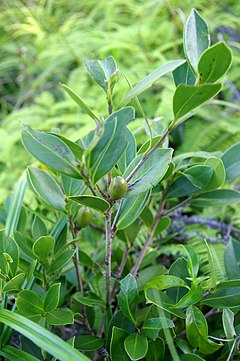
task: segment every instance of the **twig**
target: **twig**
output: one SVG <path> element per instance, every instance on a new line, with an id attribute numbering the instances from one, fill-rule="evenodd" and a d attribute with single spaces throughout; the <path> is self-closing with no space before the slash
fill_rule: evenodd
<path id="1" fill-rule="evenodd" d="M 110 297 L 110 303 L 111 303 L 115 295 L 116 288 L 119 280 L 121 276 L 123 271 L 126 264 L 127 259 L 129 250 L 128 247 L 126 247 L 122 257 L 122 259 L 115 276 L 116 278 L 112 291 Z"/>
<path id="2" fill-rule="evenodd" d="M 170 213 L 171 213 L 182 206 L 183 205 L 190 201 L 190 199 L 191 201 L 193 197 L 191 196 L 187 198 L 180 203 L 173 207 L 163 212 L 163 216 L 168 215 Z"/>
<path id="3" fill-rule="evenodd" d="M 110 208 L 106 213 L 105 227 L 106 235 L 106 253 L 105 257 L 106 271 L 106 302 L 107 308 L 110 304 L 110 291 L 111 271 L 111 252 L 112 238 L 111 221 L 111 217 L 112 209 Z"/>

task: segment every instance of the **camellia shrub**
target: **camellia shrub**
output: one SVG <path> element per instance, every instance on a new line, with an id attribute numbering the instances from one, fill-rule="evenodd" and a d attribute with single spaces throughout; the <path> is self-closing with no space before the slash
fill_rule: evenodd
<path id="1" fill-rule="evenodd" d="M 90 109 L 83 99 L 62 83 L 63 90 L 95 121 L 95 128 L 83 139 L 72 142 L 54 128 L 46 133 L 22 125 L 22 141 L 25 148 L 39 163 L 29 167 L 19 180 L 10 203 L 6 205 L 7 215 L 5 227 L 0 233 L 0 279 L 1 295 L 0 324 L 0 354 L 4 360 L 60 360 L 64 361 L 105 360 L 119 361 L 138 360 L 157 361 L 166 360 L 225 360 L 238 359 L 240 334 L 239 314 L 240 304 L 240 243 L 230 236 L 221 258 L 209 240 L 196 234 L 195 240 L 207 258 L 207 272 L 203 268 L 199 247 L 193 247 L 187 240 L 174 246 L 176 250 L 163 254 L 162 250 L 173 243 L 179 232 L 171 236 L 169 232 L 174 215 L 181 211 L 183 215 L 197 216 L 208 207 L 219 207 L 220 211 L 240 202 L 240 192 L 234 188 L 240 173 L 240 144 L 235 144 L 223 153 L 194 152 L 175 155 L 169 144 L 172 132 L 195 113 L 198 107 L 209 101 L 222 91 L 222 83 L 218 81 L 227 73 L 232 61 L 231 49 L 222 41 L 211 46 L 208 26 L 197 11 L 193 9 L 185 25 L 183 42 L 186 59 L 172 60 L 161 66 L 132 88 L 125 74 L 123 75 L 131 88 L 119 105 L 114 104 L 113 91 L 121 74 L 113 57 L 102 60 L 86 60 L 85 65 L 88 72 L 106 94 L 107 116 L 100 116 Z M 152 125 L 143 111 L 138 96 L 163 76 L 171 72 L 176 86 L 167 126 L 163 128 L 160 120 Z M 137 113 L 144 117 L 146 128 L 145 140 L 137 148 L 135 135 L 130 130 Z M 29 201 L 26 206 L 23 201 L 27 183 L 36 196 L 34 210 Z"/>

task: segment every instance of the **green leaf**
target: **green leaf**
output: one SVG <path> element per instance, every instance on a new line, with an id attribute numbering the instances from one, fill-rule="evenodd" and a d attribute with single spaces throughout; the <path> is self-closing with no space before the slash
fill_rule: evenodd
<path id="1" fill-rule="evenodd" d="M 185 308 L 198 302 L 202 299 L 204 292 L 204 290 L 199 286 L 192 283 L 191 286 L 191 288 L 188 293 L 187 293 L 176 303 L 174 307 L 177 308 Z"/>
<path id="2" fill-rule="evenodd" d="M 180 84 L 175 91 L 173 99 L 173 110 L 175 119 L 174 122 L 175 122 L 180 118 L 191 112 L 194 109 L 205 103 L 219 93 L 222 87 L 222 84 L 205 84 L 196 86 L 192 86 Z"/>
<path id="3" fill-rule="evenodd" d="M 171 72 L 181 65 L 181 64 L 185 63 L 185 60 L 173 60 L 175 61 L 170 61 L 163 65 L 159 67 L 151 73 L 148 75 L 129 91 L 123 100 L 122 99 L 121 105 L 128 104 L 131 100 L 139 95 L 149 88 L 157 81 L 163 76 L 170 72 Z"/>
<path id="4" fill-rule="evenodd" d="M 233 190 L 229 189 L 218 189 L 213 191 L 201 193 L 201 194 L 191 201 L 191 204 L 198 207 L 217 207 L 229 205 L 234 204 L 240 202 L 240 192 L 238 191 Z"/>
<path id="5" fill-rule="evenodd" d="M 240 287 L 240 279 L 232 279 L 234 280 L 229 280 L 220 282 L 217 284 L 216 289 L 217 290 L 228 288 Z"/>
<path id="6" fill-rule="evenodd" d="M 186 22 L 184 29 L 184 48 L 185 54 L 189 62 L 196 73 L 197 73 L 197 68 L 200 57 L 204 50 L 208 48 L 210 44 L 210 38 L 208 26 L 204 20 L 197 11 L 196 9 L 192 9 L 191 13 Z"/>
<path id="7" fill-rule="evenodd" d="M 21 290 L 23 291 L 19 292 L 16 301 L 17 308 L 21 311 L 25 312 L 30 315 L 33 314 L 37 315 L 41 315 L 43 312 L 43 301 L 39 295 L 34 292 L 30 290 Z"/>
<path id="8" fill-rule="evenodd" d="M 146 358 L 146 361 L 164 361 L 165 347 L 164 341 L 160 338 L 159 338 L 154 341 L 149 342 L 148 347 L 148 351 L 145 358 Z"/>
<path id="9" fill-rule="evenodd" d="M 3 292 L 8 292 L 17 291 L 21 290 L 21 287 L 25 278 L 25 273 L 20 273 L 14 277 L 9 281 L 7 282 L 3 288 Z"/>
<path id="10" fill-rule="evenodd" d="M 110 352 L 111 360 L 114 361 L 129 361 L 131 360 L 127 354 L 124 347 L 124 342 L 126 338 L 129 334 L 124 330 L 115 326 L 113 326 L 112 336 L 111 341 L 110 348 Z"/>
<path id="11" fill-rule="evenodd" d="M 21 233 L 17 231 L 15 231 L 14 234 L 14 239 L 20 249 L 24 253 L 30 258 L 34 260 L 36 260 L 36 257 L 32 251 L 32 240 L 29 238 L 25 236 Z M 0 255 L 0 259 L 1 261 L 1 257 Z M 1 265 L 0 267 L 1 269 Z"/>
<path id="12" fill-rule="evenodd" d="M 174 328 L 175 326 L 171 319 L 163 317 L 160 317 L 156 318 L 150 318 L 145 321 L 141 329 L 142 332 L 149 338 L 155 341 L 158 336 L 160 330 L 166 328 Z"/>
<path id="13" fill-rule="evenodd" d="M 174 303 L 170 297 L 169 297 L 163 292 L 156 289 L 150 289 L 150 288 L 145 291 L 145 296 L 148 302 L 152 303 L 164 310 L 171 313 L 180 318 L 185 318 L 185 315 L 181 310 L 177 309 L 174 308 Z"/>
<path id="14" fill-rule="evenodd" d="M 159 290 L 163 290 L 174 287 L 183 287 L 188 288 L 187 283 L 186 285 L 185 281 L 178 277 L 171 275 L 160 275 L 158 276 L 153 278 L 145 284 L 145 289 L 150 288 L 155 288 Z"/>
<path id="15" fill-rule="evenodd" d="M 240 307 L 240 287 L 233 287 L 235 288 L 230 288 L 222 289 L 208 296 L 202 300 L 202 304 L 207 305 L 211 307 L 223 309 L 226 308 L 233 308 Z"/>
<path id="16" fill-rule="evenodd" d="M 231 239 L 227 245 L 225 250 L 224 257 L 224 262 L 225 266 L 229 279 L 239 279 L 240 277 L 240 244 L 237 240 Z"/>
<path id="17" fill-rule="evenodd" d="M 55 244 L 55 240 L 53 237 L 49 236 L 43 236 L 34 242 L 32 249 L 33 252 L 39 260 L 41 262 L 45 262 L 46 260 L 53 251 L 54 249 Z"/>
<path id="18" fill-rule="evenodd" d="M 125 316 L 127 317 L 134 323 L 136 322 L 135 317 L 135 309 L 138 298 L 138 290 L 136 281 L 133 275 L 129 273 L 122 281 L 121 279 L 120 285 L 121 287 L 120 292 L 118 296 L 118 302 L 120 309 Z"/>
<path id="19" fill-rule="evenodd" d="M 83 100 L 80 96 L 75 93 L 71 88 L 64 84 L 60 83 L 61 86 L 70 96 L 80 107 L 81 109 L 95 121 L 98 120 L 97 116 L 95 115 Z"/>
<path id="20" fill-rule="evenodd" d="M 154 233 L 154 237 L 158 235 L 164 231 L 168 229 L 171 223 L 171 219 L 169 217 L 165 216 L 166 217 L 162 217 L 158 223 L 158 224 Z"/>
<path id="21" fill-rule="evenodd" d="M 190 276 L 188 268 L 187 261 L 184 257 L 179 257 L 171 266 L 169 270 L 169 275 L 173 275 L 179 277 L 185 281 L 187 283 L 189 283 L 189 280 Z M 176 304 L 187 292 L 187 289 L 182 287 L 175 287 L 177 288 L 169 289 L 167 292 L 168 296 L 170 296 L 171 300 L 172 298 Z"/>
<path id="22" fill-rule="evenodd" d="M 93 183 L 95 183 L 111 170 L 116 164 L 121 157 L 125 150 L 128 144 L 126 134 L 127 130 L 126 126 L 129 121 L 134 119 L 135 115 L 133 107 L 127 107 L 113 113 L 106 119 L 105 124 L 105 128 L 103 134 L 95 146 L 90 153 L 89 166 Z"/>
<path id="23" fill-rule="evenodd" d="M 191 179 L 184 174 L 181 175 L 181 176 L 176 179 L 170 187 L 167 194 L 167 198 L 177 198 L 192 194 L 193 193 L 198 191 L 199 189 L 199 187 L 194 186 Z"/>
<path id="24" fill-rule="evenodd" d="M 159 265 L 154 265 L 143 269 L 139 271 L 139 275 L 137 280 L 138 290 L 141 291 L 144 289 L 145 284 L 149 281 L 154 277 L 163 274 L 167 273 L 167 269 L 163 266 L 158 264 Z"/>
<path id="25" fill-rule="evenodd" d="M 27 175 L 29 184 L 32 189 L 45 203 L 51 207 L 60 211 L 61 212 L 66 213 L 65 208 L 66 203 L 64 194 L 61 188 L 52 176 L 48 173 L 37 168 L 31 167 L 27 167 Z"/>
<path id="26" fill-rule="evenodd" d="M 172 157 L 173 149 L 161 148 L 152 153 L 135 174 L 132 178 L 129 187 L 126 197 L 130 197 L 135 196 L 148 190 L 152 188 L 162 179 L 168 168 Z M 142 159 L 142 154 L 139 154 L 130 164 L 122 176 L 126 179 L 131 172 L 138 164 Z"/>
<path id="27" fill-rule="evenodd" d="M 57 171 L 62 174 L 75 178 L 81 178 L 77 167 L 77 160 L 74 155 L 66 144 L 62 140 L 57 137 L 53 135 L 31 129 L 24 125 L 22 132 L 22 141 L 24 146 L 29 153 L 41 162 L 51 168 Z"/>
<path id="28" fill-rule="evenodd" d="M 68 197 L 68 198 L 73 201 L 81 204 L 96 210 L 103 213 L 107 211 L 109 209 L 110 205 L 107 201 L 102 198 L 96 196 L 86 195 L 77 195 Z"/>
<path id="29" fill-rule="evenodd" d="M 198 348 L 201 353 L 206 354 L 210 354 L 216 352 L 222 345 L 217 344 L 212 341 L 208 339 L 208 327 L 207 322 L 203 314 L 198 308 L 194 306 L 190 306 L 187 310 L 186 327 L 186 331 L 187 337 L 190 343 L 194 348 Z"/>
<path id="30" fill-rule="evenodd" d="M 128 144 L 128 145 L 125 151 L 119 160 L 117 164 L 118 167 L 122 174 L 124 173 L 128 166 L 135 157 L 136 155 L 136 140 L 132 132 L 127 128 L 126 133 L 126 137 Z"/>
<path id="31" fill-rule="evenodd" d="M 229 47 L 224 42 L 220 42 L 215 44 L 208 49 L 204 51 L 200 59 L 198 64 L 199 84 L 206 83 L 213 83 L 220 79 L 228 70 L 231 64 L 232 60 L 232 53 Z"/>
<path id="32" fill-rule="evenodd" d="M 197 278 L 198 273 L 199 269 L 199 259 L 197 254 L 193 248 L 187 245 L 182 245 L 188 257 L 187 262 L 188 270 L 190 275 L 193 280 Z"/>
<path id="33" fill-rule="evenodd" d="M 47 323 L 51 325 L 62 325 L 73 324 L 74 322 L 74 317 L 73 313 L 70 309 L 66 308 L 57 308 L 52 311 L 48 313 L 47 312 L 46 319 Z"/>
<path id="34" fill-rule="evenodd" d="M 189 62 L 185 62 L 173 71 L 173 76 L 176 87 L 181 84 L 192 85 L 194 85 L 196 80 L 196 79 L 193 72 L 192 72 L 191 68 L 188 63 Z"/>
<path id="35" fill-rule="evenodd" d="M 44 311 L 46 312 L 50 312 L 57 308 L 59 302 L 60 294 L 61 283 L 57 283 L 52 285 L 51 285 L 46 294 L 44 301 Z"/>
<path id="36" fill-rule="evenodd" d="M 89 73 L 94 80 L 107 92 L 107 83 L 110 82 L 110 85 L 113 87 L 116 81 L 116 77 L 118 73 L 118 69 L 117 66 L 115 59 L 111 56 L 110 56 L 103 60 L 85 60 L 84 63 Z"/>
<path id="37" fill-rule="evenodd" d="M 39 359 L 20 349 L 18 349 L 15 347 L 7 345 L 8 346 L 4 346 L 2 350 L 0 350 L 0 355 L 4 356 L 7 360 L 28 361 L 39 361 Z"/>
<path id="38" fill-rule="evenodd" d="M 207 248 L 208 260 L 210 272 L 210 276 L 209 285 L 210 289 L 215 289 L 217 284 L 218 280 L 215 267 L 214 260 L 212 253 L 211 247 L 205 239 L 204 241 Z"/>
<path id="39" fill-rule="evenodd" d="M 28 338 L 41 348 L 42 348 L 55 357 L 61 361 L 89 361 L 90 359 L 86 356 L 81 354 L 65 342 L 58 337 L 42 327 L 22 316 L 12 312 L 4 309 L 0 309 L 0 321 L 22 334 Z"/>
<path id="40" fill-rule="evenodd" d="M 125 349 L 131 360 L 138 360 L 144 358 L 147 353 L 148 349 L 148 343 L 147 338 L 143 335 L 138 333 L 134 333 L 130 335 L 125 339 L 124 344 Z"/>
<path id="41" fill-rule="evenodd" d="M 233 338 L 237 335 L 236 334 L 234 326 L 234 313 L 228 308 L 224 308 L 226 309 L 223 309 L 222 317 L 223 327 L 225 333 L 226 339 L 235 339 Z"/>
<path id="42" fill-rule="evenodd" d="M 9 237 L 13 235 L 14 230 L 16 230 L 20 215 L 23 203 L 23 200 L 25 193 L 27 182 L 26 177 L 26 173 L 24 172 L 19 179 L 15 187 L 13 196 L 12 196 L 10 204 L 8 211 L 7 216 L 5 227 L 5 235 Z"/>
<path id="43" fill-rule="evenodd" d="M 76 301 L 89 307 L 94 307 L 95 305 L 99 305 L 104 306 L 105 304 L 105 302 L 96 294 L 92 292 L 86 292 L 84 295 L 84 296 L 79 292 L 78 292 L 73 295 L 75 296 L 73 296 Z"/>
<path id="44" fill-rule="evenodd" d="M 60 134 L 52 132 L 50 133 L 49 133 L 62 140 L 69 148 L 75 156 L 77 160 L 81 162 L 82 160 L 82 156 L 84 152 L 84 148 L 79 145 L 79 141 L 73 142 L 68 139 Z"/>
<path id="45" fill-rule="evenodd" d="M 216 189 L 224 184 L 226 176 L 226 172 L 224 166 L 224 165 L 221 159 L 214 157 L 210 158 L 208 158 L 205 163 L 205 165 L 209 166 L 213 169 L 213 173 L 211 178 L 205 189 L 210 190 Z"/>
<path id="46" fill-rule="evenodd" d="M 50 274 L 55 272 L 62 268 L 73 256 L 75 252 L 75 250 L 66 250 L 66 251 L 62 253 L 53 261 L 49 267 L 47 267 L 47 272 Z"/>
<path id="47" fill-rule="evenodd" d="M 180 360 L 183 361 L 205 361 L 204 359 L 197 355 L 192 353 L 187 353 L 189 354 L 184 354 L 180 356 Z"/>
<path id="48" fill-rule="evenodd" d="M 229 180 L 230 180 L 240 175 L 240 159 L 239 155 L 240 153 L 240 143 L 236 143 L 238 144 L 235 144 L 231 147 L 225 151 L 221 158 L 225 167 L 226 173 L 226 179 Z"/>
<path id="49" fill-rule="evenodd" d="M 127 318 L 121 311 L 119 311 L 114 314 L 113 315 L 108 325 L 106 336 L 106 343 L 105 347 L 108 349 L 110 349 L 110 344 L 113 331 L 113 328 L 116 327 L 121 329 L 127 332 L 127 336 L 129 333 L 133 333 L 135 331 L 135 327 L 134 323 Z M 123 342 L 122 344 L 122 345 L 124 349 Z"/>
<path id="50" fill-rule="evenodd" d="M 45 224 L 41 218 L 39 216 L 35 215 L 32 225 L 31 231 L 34 241 L 42 236 L 46 236 L 48 232 Z"/>
<path id="51" fill-rule="evenodd" d="M 119 218 L 117 224 L 117 229 L 120 230 L 124 229 L 130 226 L 139 216 L 142 212 L 148 201 L 150 197 L 151 192 L 147 190 L 147 192 L 139 194 L 138 196 L 124 199 L 122 204 L 120 213 Z"/>
<path id="52" fill-rule="evenodd" d="M 213 170 L 211 166 L 205 165 L 194 165 L 186 170 L 184 173 L 190 180 L 193 184 L 195 186 L 201 188 L 205 187 L 209 182 L 213 174 Z"/>
<path id="53" fill-rule="evenodd" d="M 104 340 L 99 337 L 90 335 L 80 335 L 82 336 L 78 336 L 74 337 L 74 347 L 81 350 L 86 351 L 93 351 L 98 349 L 104 346 Z"/>

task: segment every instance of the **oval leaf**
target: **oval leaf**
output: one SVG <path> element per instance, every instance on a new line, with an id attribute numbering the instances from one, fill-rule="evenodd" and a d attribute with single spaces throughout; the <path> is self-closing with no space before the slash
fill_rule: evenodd
<path id="1" fill-rule="evenodd" d="M 75 195 L 77 196 L 73 196 L 67 197 L 71 200 L 101 212 L 103 213 L 107 211 L 109 209 L 110 205 L 107 201 L 102 198 L 94 196 L 88 195 Z"/>
<path id="2" fill-rule="evenodd" d="M 124 342 L 124 346 L 127 353 L 131 359 L 132 360 L 138 360 L 143 358 L 147 354 L 148 348 L 148 343 L 147 339 L 144 335 L 137 333 L 133 333 L 126 338 Z"/>
<path id="3" fill-rule="evenodd" d="M 53 251 L 55 244 L 55 240 L 53 237 L 49 236 L 43 236 L 34 242 L 32 249 L 33 252 L 37 257 L 40 261 L 45 261 L 48 257 Z"/>

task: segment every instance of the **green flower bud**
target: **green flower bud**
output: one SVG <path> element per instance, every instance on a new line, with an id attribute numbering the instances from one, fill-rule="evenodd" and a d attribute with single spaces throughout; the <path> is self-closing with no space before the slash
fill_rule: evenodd
<path id="1" fill-rule="evenodd" d="M 114 200 L 122 199 L 125 195 L 128 189 L 128 184 L 125 179 L 120 176 L 114 177 L 109 187 L 109 193 L 110 197 Z"/>

